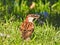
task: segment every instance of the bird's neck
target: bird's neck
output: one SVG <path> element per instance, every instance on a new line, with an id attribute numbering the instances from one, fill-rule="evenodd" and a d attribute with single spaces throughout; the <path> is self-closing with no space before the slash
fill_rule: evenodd
<path id="1" fill-rule="evenodd" d="M 26 20 L 24 21 L 29 22 L 33 23 L 33 18 L 29 17 L 30 18 L 26 18 Z"/>

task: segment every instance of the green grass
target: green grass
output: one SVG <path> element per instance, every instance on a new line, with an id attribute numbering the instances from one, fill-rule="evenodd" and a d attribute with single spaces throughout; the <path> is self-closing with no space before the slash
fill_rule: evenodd
<path id="1" fill-rule="evenodd" d="M 36 4 L 35 8 L 31 10 L 32 9 L 29 9 L 28 3 L 30 3 L 26 0 L 22 0 L 21 4 L 19 6 L 20 1 L 19 3 L 19 0 L 18 1 L 16 0 L 0 0 L 0 45 L 60 45 L 60 0 L 56 1 L 54 0 L 52 3 L 52 0 L 46 0 L 44 5 L 44 2 L 41 2 L 44 0 L 39 0 L 34 4 Z M 43 11 L 47 11 L 49 15 L 48 19 L 46 23 L 43 23 L 45 24 L 41 26 L 41 24 L 39 27 L 39 23 L 37 26 L 36 24 L 39 22 L 35 23 L 35 24 L 34 32 L 31 37 L 31 40 L 27 42 L 28 41 L 23 40 L 21 37 L 20 29 L 19 29 L 21 24 L 23 20 L 24 18 L 25 20 L 26 15 L 30 13 L 32 13 L 37 14 L 35 13 L 40 14 L 40 12 L 45 12 Z"/>
<path id="2" fill-rule="evenodd" d="M 0 26 L 0 33 L 5 34 L 10 36 L 11 37 L 4 36 L 0 36 L 0 45 L 60 45 L 60 32 L 55 30 L 55 26 L 54 28 L 53 26 L 48 24 L 44 24 L 43 26 L 35 26 L 35 28 L 34 32 L 31 37 L 31 40 L 29 41 L 24 41 L 21 37 L 21 35 L 19 27 L 21 24 L 21 22 L 17 21 L 13 21 L 15 22 L 11 22 L 1 23 Z"/>

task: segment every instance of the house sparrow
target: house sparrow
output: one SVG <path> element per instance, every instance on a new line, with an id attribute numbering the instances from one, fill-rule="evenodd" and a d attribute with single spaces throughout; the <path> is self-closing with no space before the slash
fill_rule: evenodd
<path id="1" fill-rule="evenodd" d="M 28 16 L 27 14 L 26 20 L 25 18 L 24 23 L 23 21 L 20 27 L 21 34 L 23 39 L 25 40 L 29 40 L 34 30 L 34 25 L 33 20 L 36 19 L 37 20 L 40 16 L 41 15 L 33 14 L 29 14 Z"/>

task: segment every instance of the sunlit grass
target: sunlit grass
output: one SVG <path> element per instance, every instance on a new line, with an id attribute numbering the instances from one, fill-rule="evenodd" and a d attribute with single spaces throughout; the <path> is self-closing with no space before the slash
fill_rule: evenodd
<path id="1" fill-rule="evenodd" d="M 20 3 L 19 0 L 0 0 L 0 45 L 60 45 L 60 26 L 59 28 L 60 24 L 59 21 L 60 23 L 59 19 L 60 21 L 60 0 L 57 2 L 51 5 L 50 1 L 47 2 L 47 0 L 45 2 L 45 4 L 43 4 L 42 0 L 37 1 L 36 3 L 34 2 L 36 4 L 35 8 L 31 10 L 28 5 L 29 2 L 22 0 L 21 4 L 18 3 Z M 20 26 L 22 22 L 24 18 L 25 20 L 26 15 L 30 13 L 40 14 L 40 12 L 45 12 L 43 11 L 48 11 L 46 12 L 50 14 L 48 15 L 52 17 L 47 17 L 49 18 L 47 22 L 42 25 L 42 26 L 38 24 L 38 25 L 35 24 L 34 32 L 31 37 L 31 40 L 30 41 L 26 41 L 21 38 L 20 27 Z M 58 27 L 56 27 L 57 24 Z"/>
<path id="2" fill-rule="evenodd" d="M 21 37 L 21 35 L 19 27 L 21 24 L 19 21 L 14 21 L 16 22 L 12 22 L 2 23 L 0 25 L 0 33 L 4 34 L 2 35 L 6 34 L 6 36 L 1 36 L 0 37 L 0 45 L 54 45 L 58 44 L 59 45 L 60 43 L 60 32 L 58 30 L 56 33 L 55 26 L 54 28 L 51 24 L 49 27 L 49 24 L 45 24 L 42 26 L 35 26 L 35 29 L 33 35 L 32 34 L 31 39 L 28 43 L 28 41 L 24 41 Z M 9 36 L 8 38 L 7 36 L 8 34 Z"/>

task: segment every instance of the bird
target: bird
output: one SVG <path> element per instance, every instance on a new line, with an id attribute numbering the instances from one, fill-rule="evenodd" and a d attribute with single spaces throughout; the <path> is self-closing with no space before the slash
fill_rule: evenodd
<path id="1" fill-rule="evenodd" d="M 26 40 L 30 40 L 30 38 L 32 34 L 34 31 L 34 22 L 33 22 L 35 18 L 37 20 L 40 16 L 41 15 L 33 14 L 28 14 L 26 17 L 26 18 L 22 23 L 20 27 L 20 30 L 22 39 Z"/>

